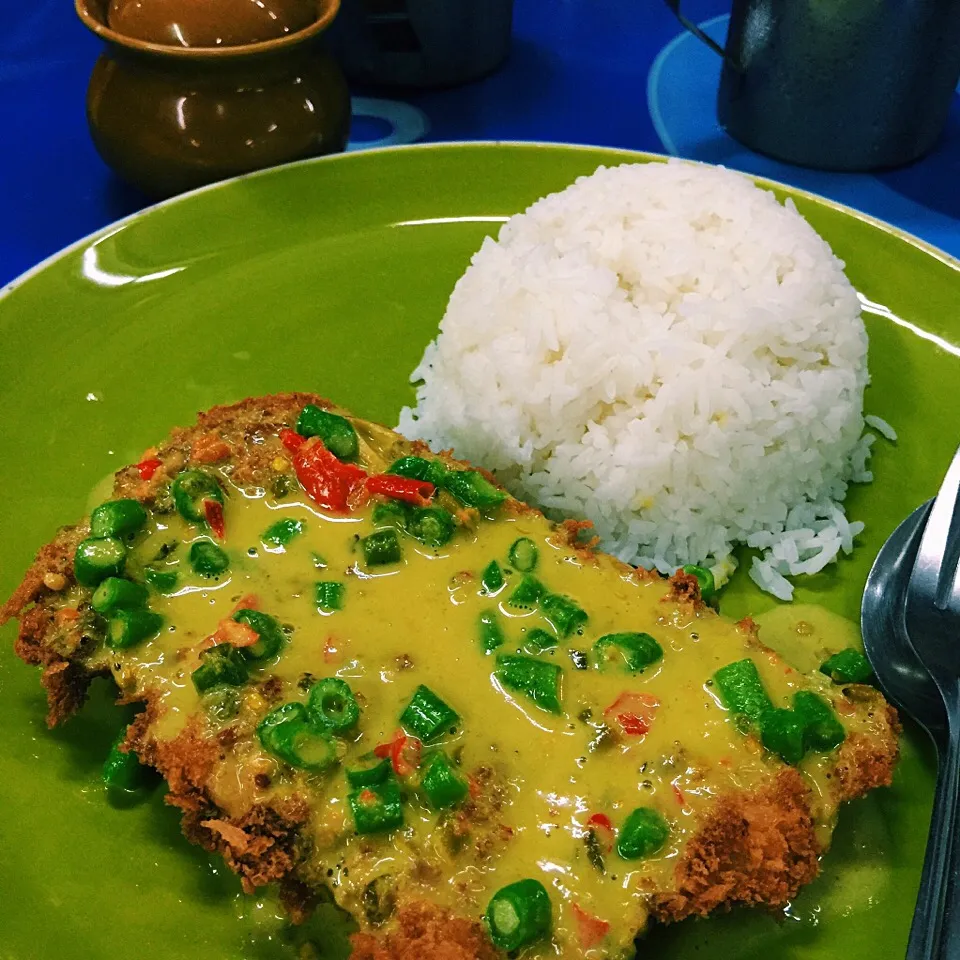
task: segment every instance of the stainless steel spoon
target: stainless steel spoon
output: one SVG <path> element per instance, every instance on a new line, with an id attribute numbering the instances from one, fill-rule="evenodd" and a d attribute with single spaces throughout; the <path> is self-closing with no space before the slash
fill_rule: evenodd
<path id="1" fill-rule="evenodd" d="M 906 960 L 959 960 L 960 942 L 948 934 L 955 925 L 958 906 L 953 903 L 959 893 L 954 882 L 960 845 L 955 843 L 948 826 L 952 824 L 955 795 L 951 797 L 951 773 L 945 761 L 949 746 L 948 713 L 940 687 L 916 654 L 907 629 L 906 611 L 908 586 L 932 504 L 932 500 L 915 510 L 893 533 L 878 554 L 868 578 L 861 609 L 861 627 L 866 654 L 887 698 L 912 718 L 930 735 L 938 755 L 938 782 L 916 908 L 906 951 Z M 949 908 L 953 922 L 944 923 Z"/>

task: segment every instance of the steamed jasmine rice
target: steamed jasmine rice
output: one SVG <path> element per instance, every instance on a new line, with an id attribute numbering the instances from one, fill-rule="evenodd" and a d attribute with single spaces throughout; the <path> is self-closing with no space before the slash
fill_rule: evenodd
<path id="1" fill-rule="evenodd" d="M 850 482 L 872 479 L 867 466 L 873 435 L 864 433 L 863 396 L 867 381 L 867 337 L 855 291 L 829 247 L 795 210 L 737 173 L 677 161 L 599 169 L 561 192 L 543 198 L 504 224 L 497 240 L 486 239 L 452 293 L 440 330 L 415 372 L 417 403 L 401 413 L 401 432 L 490 467 L 510 490 L 556 517 L 573 516 L 592 519 L 604 549 L 624 560 L 670 573 L 688 562 L 710 567 L 722 583 L 735 567 L 733 548 L 740 543 L 759 549 L 749 575 L 783 600 L 793 597 L 788 576 L 816 573 L 852 547 L 864 524 L 847 520 L 842 506 Z"/>

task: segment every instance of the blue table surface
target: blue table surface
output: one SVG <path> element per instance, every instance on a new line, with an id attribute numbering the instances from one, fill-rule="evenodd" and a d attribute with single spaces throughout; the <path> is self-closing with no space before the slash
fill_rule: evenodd
<path id="1" fill-rule="evenodd" d="M 457 88 L 399 96 L 390 90 L 356 91 L 352 149 L 379 142 L 497 139 L 575 142 L 667 153 L 719 163 L 817 192 L 885 219 L 960 258 L 960 95 L 954 97 L 946 130 L 933 153 L 909 167 L 879 174 L 828 174 L 786 165 L 754 154 L 728 137 L 717 125 L 713 107 L 720 62 L 706 47 L 684 33 L 661 0 L 516 0 L 513 50 L 505 66 L 486 79 Z M 39 0 L 9 6 L 0 50 L 0 285 L 79 238 L 150 204 L 146 197 L 119 182 L 96 155 L 87 130 L 84 101 L 88 76 L 102 44 L 78 23 L 69 0 Z M 728 0 L 686 0 L 685 12 L 719 40 L 725 36 Z"/>

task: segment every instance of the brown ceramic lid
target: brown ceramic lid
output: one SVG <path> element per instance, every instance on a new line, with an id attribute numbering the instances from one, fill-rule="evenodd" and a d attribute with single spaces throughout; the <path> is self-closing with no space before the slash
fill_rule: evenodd
<path id="1" fill-rule="evenodd" d="M 109 0 L 107 23 L 112 30 L 127 37 L 164 45 L 184 47 L 214 47 L 237 46 L 280 38 L 305 28 L 317 19 L 316 0 Z"/>

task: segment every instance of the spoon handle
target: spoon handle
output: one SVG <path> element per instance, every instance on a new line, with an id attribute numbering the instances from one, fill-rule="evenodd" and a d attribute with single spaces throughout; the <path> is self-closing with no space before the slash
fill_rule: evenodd
<path id="1" fill-rule="evenodd" d="M 952 824 L 944 825 L 951 851 L 946 873 L 947 882 L 944 890 L 943 919 L 940 937 L 939 960 L 960 960 L 960 839 L 958 835 L 960 831 L 960 677 L 953 679 L 953 697 L 948 699 L 949 737 L 947 753 L 942 762 L 945 769 L 943 788 L 954 800 L 954 818 Z"/>
<path id="2" fill-rule="evenodd" d="M 956 842 L 957 814 L 960 807 L 960 677 L 952 681 L 952 697 L 947 698 L 948 716 L 948 733 L 945 741 L 938 742 L 939 763 L 935 796 L 916 909 L 907 947 L 906 960 L 960 960 L 960 843 Z"/>

